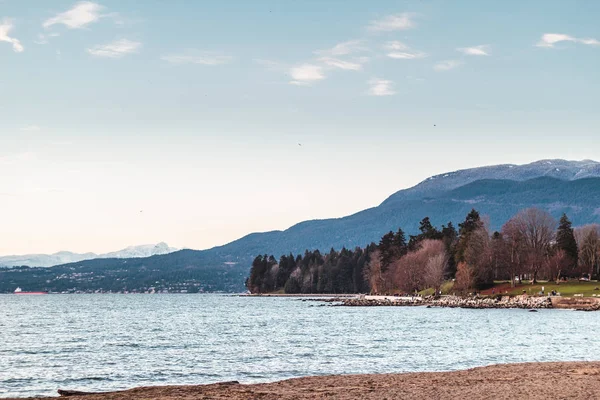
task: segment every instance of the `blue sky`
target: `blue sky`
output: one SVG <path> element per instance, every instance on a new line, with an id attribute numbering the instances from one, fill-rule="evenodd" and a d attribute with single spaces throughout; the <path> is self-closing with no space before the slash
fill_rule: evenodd
<path id="1" fill-rule="evenodd" d="M 497 163 L 523 163 L 543 158 L 600 159 L 596 143 L 599 131 L 598 94 L 600 90 L 600 1 L 483 2 L 479 1 L 183 1 L 105 1 L 97 2 L 0 0 L 0 254 L 59 251 L 108 251 L 134 244 L 167 241 L 171 246 L 205 248 L 227 242 L 250 232 L 283 229 L 305 219 L 343 216 L 378 204 L 393 192 L 444 171 Z"/>

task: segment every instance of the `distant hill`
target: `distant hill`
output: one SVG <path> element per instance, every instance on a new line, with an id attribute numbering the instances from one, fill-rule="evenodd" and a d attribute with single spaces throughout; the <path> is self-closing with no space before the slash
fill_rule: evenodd
<path id="1" fill-rule="evenodd" d="M 208 290 L 241 291 L 252 260 L 258 254 L 272 254 L 277 257 L 291 252 L 295 254 L 303 253 L 307 249 L 318 249 L 326 251 L 332 248 L 363 246 L 380 238 L 384 233 L 401 228 L 410 234 L 417 233 L 419 221 L 427 215 L 436 226 L 452 221 L 456 226 L 473 207 L 489 217 L 492 229 L 497 230 L 513 215 L 525 208 L 536 207 L 546 210 L 558 219 L 565 211 L 576 226 L 590 223 L 600 223 L 600 163 L 593 161 L 544 160 L 525 165 L 503 165 L 462 170 L 434 176 L 411 188 L 396 192 L 378 206 L 341 218 L 306 221 L 295 225 L 286 230 L 251 234 L 225 245 L 202 251 L 186 250 L 156 257 L 120 260 L 92 260 L 52 268 L 45 274 L 26 272 L 22 277 L 36 275 L 37 284 L 27 290 L 42 290 L 44 282 L 62 271 L 98 271 L 104 268 L 125 272 L 130 268 L 134 275 L 148 284 L 160 276 L 199 279 Z M 142 270 L 154 277 L 146 281 Z M 0 271 L 0 292 L 1 282 L 6 278 Z M 116 286 L 125 287 L 127 283 L 121 282 Z M 100 287 L 94 283 L 91 287 Z"/>
<path id="2" fill-rule="evenodd" d="M 248 270 L 247 265 L 217 263 L 208 259 L 205 253 L 192 250 L 182 250 L 173 253 L 143 258 L 115 259 L 95 259 L 46 268 L 18 267 L 0 270 L 0 293 L 12 293 L 18 286 L 25 291 L 44 290 L 54 292 L 93 292 L 97 291 L 108 292 L 146 292 L 151 291 L 175 293 L 188 292 L 240 292 L 244 290 L 244 283 Z"/>
<path id="3" fill-rule="evenodd" d="M 162 243 L 136 246 L 131 246 L 118 251 L 104 254 L 86 253 L 76 253 L 64 251 L 49 255 L 43 254 L 20 255 L 10 256 L 0 256 L 0 267 L 30 266 L 31 267 L 47 267 L 86 260 L 101 258 L 126 258 L 147 257 L 157 255 L 167 254 L 179 250 L 169 247 L 166 243 Z"/>

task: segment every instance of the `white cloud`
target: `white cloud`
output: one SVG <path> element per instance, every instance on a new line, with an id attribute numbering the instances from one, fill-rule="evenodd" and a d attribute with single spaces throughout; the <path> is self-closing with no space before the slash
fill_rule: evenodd
<path id="1" fill-rule="evenodd" d="M 324 57 L 318 60 L 328 66 L 333 68 L 337 68 L 345 70 L 350 70 L 357 71 L 362 70 L 362 62 L 355 62 L 347 61 L 335 58 Z M 364 61 L 364 58 L 360 59 Z"/>
<path id="2" fill-rule="evenodd" d="M 102 45 L 98 45 L 92 48 L 88 48 L 86 51 L 90 54 L 97 57 L 119 58 L 127 54 L 134 53 L 141 47 L 141 42 L 132 41 L 125 39 L 121 39 L 108 44 Z"/>
<path id="3" fill-rule="evenodd" d="M 343 42 L 336 44 L 333 48 L 325 50 L 319 50 L 314 53 L 328 56 L 341 56 L 366 51 L 369 49 L 365 47 L 363 40 L 352 40 Z"/>
<path id="4" fill-rule="evenodd" d="M 423 58 L 427 56 L 427 54 L 422 52 L 412 50 L 410 47 L 403 43 L 398 41 L 391 41 L 384 44 L 383 48 L 388 51 L 387 56 L 394 59 L 416 59 Z"/>
<path id="5" fill-rule="evenodd" d="M 389 80 L 377 79 L 373 79 L 367 82 L 370 86 L 368 94 L 372 96 L 388 96 L 396 94 L 392 87 L 394 83 Z"/>
<path id="6" fill-rule="evenodd" d="M 390 15 L 378 20 L 371 21 L 368 27 L 369 30 L 374 31 L 382 31 L 386 32 L 400 30 L 405 30 L 413 28 L 416 25 L 412 19 L 415 15 L 412 13 L 400 13 L 402 14 Z"/>
<path id="7" fill-rule="evenodd" d="M 11 19 L 5 19 L 0 22 L 0 42 L 6 42 L 12 44 L 13 50 L 18 53 L 23 52 L 24 48 L 19 40 L 13 37 L 9 36 L 10 31 L 14 28 L 13 24 Z"/>
<path id="8" fill-rule="evenodd" d="M 427 56 L 426 53 L 420 52 L 391 52 L 387 54 L 387 56 L 394 59 L 416 59 L 423 58 Z"/>
<path id="9" fill-rule="evenodd" d="M 383 45 L 383 48 L 387 50 L 395 51 L 399 51 L 408 50 L 409 46 L 399 41 L 389 41 Z"/>
<path id="10" fill-rule="evenodd" d="M 369 61 L 369 57 L 353 57 L 349 60 L 341 58 L 340 57 L 351 55 L 351 54 L 364 52 L 369 50 L 365 45 L 364 40 L 351 40 L 336 44 L 333 48 L 324 50 L 318 50 L 313 53 L 321 56 L 317 61 L 324 64 L 324 66 L 331 69 L 336 69 L 351 70 L 355 71 L 362 70 L 364 64 Z"/>
<path id="11" fill-rule="evenodd" d="M 194 50 L 190 50 L 182 54 L 174 54 L 162 56 L 161 59 L 170 63 L 179 65 L 184 64 L 195 64 L 211 66 L 226 64 L 232 61 L 233 57 L 217 53 L 209 52 L 198 52 Z"/>
<path id="12" fill-rule="evenodd" d="M 590 38 L 577 38 L 569 35 L 563 34 L 547 33 L 543 34 L 540 40 L 536 45 L 538 47 L 552 48 L 557 43 L 565 41 L 579 43 L 583 44 L 588 45 L 600 46 L 600 42 L 598 39 Z"/>
<path id="13" fill-rule="evenodd" d="M 466 55 L 485 56 L 489 56 L 490 54 L 490 46 L 488 45 L 480 45 L 476 46 L 463 48 L 458 48 L 457 51 L 461 52 Z"/>
<path id="14" fill-rule="evenodd" d="M 596 46 L 600 45 L 600 41 L 596 39 L 592 38 L 584 38 L 582 39 L 578 39 L 578 42 L 583 44 L 590 45 L 596 45 Z"/>
<path id="15" fill-rule="evenodd" d="M 323 68 L 321 66 L 310 64 L 305 64 L 291 68 L 289 72 L 292 78 L 289 84 L 300 85 L 309 85 L 317 81 L 325 79 L 325 76 L 323 72 Z"/>
<path id="16" fill-rule="evenodd" d="M 27 125 L 20 128 L 21 131 L 30 132 L 39 131 L 42 129 L 37 125 Z"/>
<path id="17" fill-rule="evenodd" d="M 455 60 L 446 60 L 438 63 L 432 68 L 437 71 L 445 71 L 453 69 L 458 67 L 463 64 L 462 63 L 461 61 Z"/>
<path id="18" fill-rule="evenodd" d="M 47 20 L 43 23 L 43 28 L 49 28 L 60 23 L 70 29 L 78 29 L 95 22 L 99 20 L 101 16 L 100 13 L 103 8 L 100 4 L 87 1 L 77 2 L 70 10 L 58 14 L 54 17 Z"/>

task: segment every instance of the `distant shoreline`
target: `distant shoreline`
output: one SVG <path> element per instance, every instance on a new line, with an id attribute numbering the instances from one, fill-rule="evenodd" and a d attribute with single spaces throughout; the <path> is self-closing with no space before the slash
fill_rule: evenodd
<path id="1" fill-rule="evenodd" d="M 280 297 L 321 299 L 325 302 L 332 303 L 337 306 L 368 307 L 394 306 L 399 307 L 419 307 L 486 309 L 567 309 L 583 311 L 600 311 L 600 298 L 594 297 L 533 296 L 525 295 L 510 296 L 506 295 L 486 296 L 451 296 L 447 295 L 438 297 L 428 296 L 424 297 L 418 296 L 396 296 L 345 294 L 284 294 L 274 293 L 272 294 L 243 294 L 238 296 L 245 297 Z"/>
<path id="2" fill-rule="evenodd" d="M 458 399 L 473 398 L 502 398 L 553 399 L 558 398 L 581 399 L 600 398 L 600 362 L 551 362 L 545 363 L 503 364 L 449 372 L 431 372 L 391 374 L 339 375 L 298 378 L 263 384 L 240 384 L 236 382 L 226 382 L 207 385 L 141 387 L 124 391 L 68 396 L 75 400 L 140 400 L 144 399 L 165 400 L 219 399 L 242 400 L 258 398 L 268 400 L 277 399 L 288 400 L 329 399 L 348 400 L 355 399 L 378 400 L 385 398 L 400 398 L 408 400 L 431 398 Z"/>
<path id="3" fill-rule="evenodd" d="M 297 294 L 275 293 L 266 293 L 264 294 L 240 294 L 239 297 L 285 297 L 308 298 L 354 298 L 358 296 L 357 294 L 347 294 L 349 293 L 343 294 Z"/>
<path id="4" fill-rule="evenodd" d="M 550 296 L 535 296 L 521 295 L 515 296 L 499 295 L 497 296 L 474 296 L 470 297 L 460 296 L 442 296 L 438 298 L 432 296 L 426 297 L 365 296 L 344 299 L 340 299 L 341 306 L 367 307 L 372 306 L 420 306 L 446 308 L 492 309 L 567 309 L 585 311 L 600 311 L 600 298 L 594 297 L 572 297 Z"/>

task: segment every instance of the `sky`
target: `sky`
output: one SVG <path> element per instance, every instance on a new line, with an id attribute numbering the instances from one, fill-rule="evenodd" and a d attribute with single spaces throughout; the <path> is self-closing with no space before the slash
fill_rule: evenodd
<path id="1" fill-rule="evenodd" d="M 600 1 L 506 1 L 502 2 L 419 0 L 403 1 L 311 0 L 148 1 L 118 0 L 79 2 L 56 0 L 0 0 L 0 255 L 56 252 L 60 250 L 106 252 L 137 244 L 166 242 L 173 247 L 203 249 L 226 243 L 252 232 L 285 229 L 303 220 L 344 216 L 378 204 L 397 190 L 415 185 L 429 176 L 458 169 L 502 163 L 525 163 L 544 158 L 600 159 L 600 111 Z"/>

